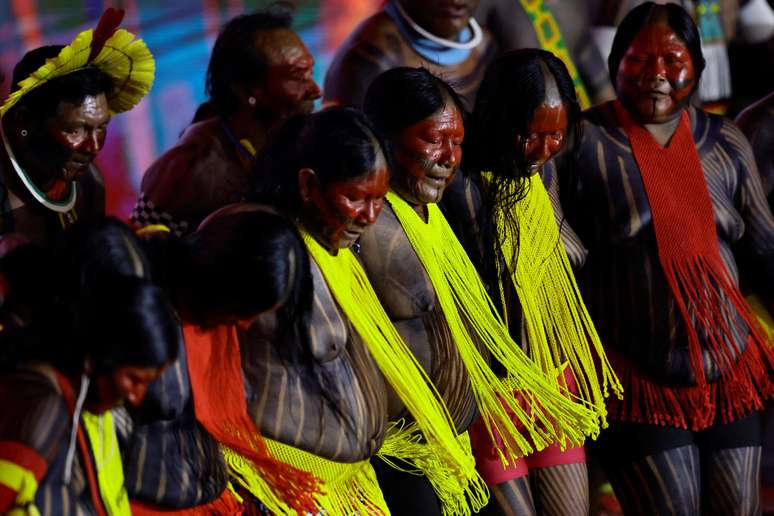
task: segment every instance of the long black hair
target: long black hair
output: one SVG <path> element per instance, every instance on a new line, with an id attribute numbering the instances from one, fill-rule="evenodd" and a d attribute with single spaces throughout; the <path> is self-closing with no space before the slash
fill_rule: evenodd
<path id="1" fill-rule="evenodd" d="M 292 222 L 274 211 L 257 205 L 245 205 L 238 210 L 221 210 L 206 220 L 198 230 L 182 238 L 168 237 L 149 240 L 148 245 L 154 268 L 154 276 L 168 291 L 188 322 L 203 327 L 227 323 L 240 319 L 249 319 L 276 306 L 292 320 L 305 318 L 311 308 L 311 283 L 307 253 Z"/>
<path id="2" fill-rule="evenodd" d="M 388 138 L 393 138 L 396 133 L 429 117 L 440 110 L 451 100 L 463 116 L 466 114 L 465 107 L 461 99 L 451 86 L 424 68 L 396 67 L 382 73 L 373 80 L 366 93 L 363 110 L 378 130 Z"/>
<path id="3" fill-rule="evenodd" d="M 182 340 L 182 335 L 175 312 L 162 290 L 150 282 L 143 252 L 131 229 L 115 219 L 106 218 L 79 223 L 61 236 L 50 250 L 30 245 L 15 249 L 0 260 L 0 268 L 9 286 L 9 293 L 3 304 L 2 313 L 15 323 L 0 334 L 0 368 L 12 368 L 25 361 L 40 361 L 49 363 L 67 375 L 74 376 L 83 371 L 84 362 L 88 358 L 95 373 L 106 373 L 122 365 L 141 367 L 159 367 L 176 359 Z M 38 289 L 32 297 L 25 291 L 31 287 Z"/>
<path id="4" fill-rule="evenodd" d="M 339 400 L 333 397 L 334 378 L 327 377 L 312 353 L 309 333 L 314 291 L 308 254 L 293 222 L 273 209 L 258 204 L 243 204 L 225 207 L 209 217 L 197 231 L 181 239 L 174 237 L 155 238 L 148 241 L 155 276 L 163 285 L 181 311 L 186 321 L 203 327 L 232 322 L 235 318 L 248 319 L 276 307 L 277 326 L 270 344 L 281 360 L 292 367 L 305 371 L 301 378 L 308 389 L 321 395 L 322 399 L 341 415 Z"/>
<path id="5" fill-rule="evenodd" d="M 259 157 L 254 170 L 255 188 L 252 198 L 257 201 L 275 206 L 290 217 L 300 216 L 302 208 L 297 172 L 306 167 L 314 171 L 320 186 L 360 177 L 372 171 L 380 153 L 391 170 L 391 159 L 384 139 L 364 113 L 354 108 L 336 106 L 306 115 L 297 115 L 286 122 L 271 145 Z"/>
<path id="6" fill-rule="evenodd" d="M 616 78 L 620 62 L 634 39 L 644 26 L 648 25 L 657 14 L 666 13 L 666 23 L 685 44 L 692 59 L 696 78 L 694 86 L 694 90 L 698 87 L 699 81 L 705 66 L 705 62 L 701 48 L 700 34 L 697 27 L 689 13 L 681 6 L 673 3 L 659 4 L 649 1 L 634 8 L 626 14 L 617 29 L 608 59 L 608 68 L 612 83 L 616 85 Z"/>
<path id="7" fill-rule="evenodd" d="M 464 142 L 465 170 L 478 185 L 483 185 L 482 173 L 489 172 L 491 176 L 482 191 L 481 236 L 484 255 L 481 260 L 483 269 L 482 274 L 488 283 L 497 282 L 496 261 L 502 252 L 494 218 L 498 212 L 504 217 L 506 231 L 510 231 L 514 246 L 513 264 L 517 260 L 518 246 L 518 221 L 514 219 L 512 207 L 527 195 L 529 173 L 524 145 L 516 146 L 517 141 L 526 142 L 529 125 L 537 109 L 545 100 L 546 85 L 544 69 L 548 71 L 555 81 L 563 104 L 567 110 L 568 124 L 564 153 L 571 155 L 581 138 L 581 112 L 572 80 L 563 62 L 551 53 L 537 49 L 521 49 L 504 53 L 489 66 L 479 90 L 468 133 Z M 563 169 L 561 191 L 572 190 L 570 184 L 574 175 L 570 169 Z"/>

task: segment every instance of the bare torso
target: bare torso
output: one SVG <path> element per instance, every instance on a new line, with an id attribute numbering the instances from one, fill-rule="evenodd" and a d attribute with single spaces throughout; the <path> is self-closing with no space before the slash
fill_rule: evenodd
<path id="1" fill-rule="evenodd" d="M 374 289 L 393 323 L 432 381 L 445 401 L 458 431 L 466 430 L 477 413 L 476 404 L 465 367 L 453 341 L 432 285 L 428 276 L 392 209 L 387 204 L 375 224 L 365 231 L 360 240 L 361 248 L 359 256 Z M 390 398 L 390 420 L 407 415 L 402 403 L 392 392 Z"/>
<path id="2" fill-rule="evenodd" d="M 384 382 L 375 363 L 340 311 L 318 267 L 313 261 L 311 265 L 314 287 L 314 302 L 310 323 L 310 351 L 317 363 L 315 367 L 318 376 L 326 376 L 330 381 L 325 385 L 331 398 L 338 403 L 340 413 L 333 409 L 306 379 L 310 373 L 306 368 L 295 367 L 282 360 L 270 340 L 277 339 L 276 319 L 272 317 L 263 318 L 241 338 L 242 361 L 248 384 L 248 410 L 262 433 L 267 437 L 338 462 L 353 462 L 366 459 L 375 454 L 381 445 L 387 421 L 387 396 Z"/>

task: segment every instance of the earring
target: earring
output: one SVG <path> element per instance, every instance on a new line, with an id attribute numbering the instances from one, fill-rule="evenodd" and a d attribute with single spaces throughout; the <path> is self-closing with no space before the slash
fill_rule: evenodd
<path id="1" fill-rule="evenodd" d="M 22 129 L 20 132 L 20 133 L 22 137 L 26 137 L 28 135 L 28 131 L 26 129 Z"/>
<path id="2" fill-rule="evenodd" d="M 255 106 L 257 101 L 256 102 L 256 98 L 252 96 L 251 96 L 249 97 L 248 98 L 248 104 L 251 106 Z"/>

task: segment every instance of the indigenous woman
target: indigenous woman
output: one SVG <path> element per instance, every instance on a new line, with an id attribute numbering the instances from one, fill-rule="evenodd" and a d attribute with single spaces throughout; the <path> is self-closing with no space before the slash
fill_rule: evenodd
<path id="1" fill-rule="evenodd" d="M 118 27 L 124 12 L 108 8 L 96 29 L 82 32 L 68 46 L 46 46 L 28 52 L 14 69 L 10 95 L 0 107 L 0 188 L 2 203 L 1 233 L 16 232 L 39 244 L 44 244 L 63 229 L 78 220 L 104 215 L 104 187 L 101 176 L 93 163 L 105 142 L 106 132 L 111 116 L 129 110 L 147 94 L 153 82 L 155 64 L 147 46 L 132 34 Z"/>
<path id="2" fill-rule="evenodd" d="M 160 288 L 148 283 L 141 250 L 129 229 L 116 221 L 105 220 L 76 228 L 66 236 L 65 243 L 52 255 L 31 246 L 17 248 L 2 259 L 4 293 L 0 395 L 0 511 L 6 514 L 71 514 L 126 515 L 130 513 L 111 409 L 125 401 L 132 406 L 142 403 L 148 385 L 176 358 L 181 337 L 175 314 Z M 32 299 L 29 288 L 36 288 Z"/>
<path id="3" fill-rule="evenodd" d="M 610 385 L 620 394 L 620 386 L 610 370 L 597 335 L 576 286 L 572 268 L 582 266 L 586 253 L 571 228 L 564 221 L 558 197 L 558 178 L 550 158 L 577 142 L 580 114 L 573 84 L 564 64 L 552 54 L 543 50 L 527 49 L 506 53 L 496 60 L 487 71 L 473 116 L 467 166 L 471 177 L 470 188 L 479 187 L 482 200 L 477 211 L 479 236 L 472 250 L 480 255 L 481 270 L 499 299 L 513 335 L 523 335 L 527 351 L 537 364 L 583 403 L 593 408 L 604 426 L 606 413 L 604 399 Z M 503 467 L 497 459 L 497 444 L 476 428 L 471 432 L 479 469 L 496 496 L 491 512 L 530 514 L 588 514 L 588 478 L 583 447 L 555 445 Z"/>
<path id="4" fill-rule="evenodd" d="M 182 239 L 160 235 L 153 226 L 141 231 L 156 235 L 148 241 L 156 278 L 168 291 L 184 322 L 185 348 L 179 359 L 152 388 L 143 406 L 134 411 L 124 444 L 128 487 L 134 514 L 156 514 L 172 510 L 184 514 L 241 514 L 243 507 L 228 482 L 229 471 L 241 475 L 259 472 L 263 481 L 253 478 L 265 492 L 263 498 L 280 497 L 299 509 L 314 510 L 311 494 L 315 480 L 270 458 L 261 436 L 247 412 L 237 327 L 249 327 L 253 319 L 265 312 L 281 310 L 287 300 L 301 298 L 307 264 L 300 258 L 304 249 L 292 225 L 278 214 L 250 205 L 235 205 L 212 216 L 194 233 Z M 294 478 L 293 484 L 281 482 L 282 478 Z"/>
<path id="5" fill-rule="evenodd" d="M 464 477 L 472 468 L 472 457 L 457 440 L 453 424 L 440 397 L 387 316 L 350 247 L 377 218 L 382 209 L 389 186 L 388 160 L 382 142 L 363 113 L 349 108 L 332 108 L 292 121 L 266 158 L 262 173 L 267 190 L 263 194 L 297 222 L 309 254 L 314 295 L 311 317 L 306 325 L 308 352 L 313 360 L 313 371 L 289 366 L 266 342 L 277 338 L 273 321 L 262 321 L 247 334 L 244 341 L 243 362 L 251 392 L 247 405 L 275 455 L 321 477 L 331 502 L 320 496 L 321 503 L 333 513 L 389 513 L 368 460 L 381 449 L 387 424 L 388 404 L 386 383 L 417 421 L 421 438 L 432 444 L 434 459 L 448 468 L 450 477 Z"/>
<path id="6" fill-rule="evenodd" d="M 758 478 L 761 458 L 760 411 L 773 394 L 771 342 L 767 342 L 738 289 L 738 272 L 735 253 L 741 250 L 753 257 L 751 284 L 769 308 L 774 294 L 774 220 L 767 204 L 750 145 L 732 122 L 693 108 L 688 101 L 698 85 L 704 65 L 697 28 L 682 7 L 648 2 L 629 12 L 617 31 L 608 65 L 620 101 L 597 106 L 585 114 L 584 135 L 579 151 L 578 216 L 570 220 L 588 249 L 588 300 L 611 360 L 625 388 L 624 399 L 609 401 L 611 428 L 599 438 L 599 455 L 626 514 L 698 513 L 715 514 L 760 514 Z"/>
<path id="7" fill-rule="evenodd" d="M 574 442 L 582 441 L 586 431 L 595 431 L 593 414 L 563 397 L 553 382 L 532 363 L 512 338 L 498 315 L 475 268 L 437 206 L 457 170 L 462 155 L 461 145 L 465 135 L 460 99 L 448 85 L 422 68 L 402 68 L 386 71 L 373 82 L 366 95 L 365 111 L 390 141 L 394 166 L 387 206 L 375 225 L 367 230 L 361 239 L 364 268 L 392 320 L 444 398 L 461 439 L 467 444 L 467 430 L 479 412 L 483 419 L 482 431 L 488 440 L 497 434 L 504 444 L 496 461 L 500 468 L 500 456 L 514 460 L 524 453 L 562 439 L 556 435 L 570 436 Z M 454 492 L 447 481 L 441 482 L 437 471 L 400 444 L 399 434 L 407 431 L 397 426 L 388 436 L 381 456 L 402 458 L 424 472 L 437 491 L 445 513 L 468 513 L 479 508 L 486 497 L 475 498 L 476 490 L 484 490 L 479 476 Z M 410 482 L 417 487 L 410 489 L 406 474 L 379 465 L 380 481 L 395 514 L 440 514 L 441 510 L 422 478 Z M 500 379 L 489 366 L 490 353 L 502 365 L 508 380 Z M 401 404 L 392 403 L 390 418 L 396 421 L 407 416 Z M 511 381 L 517 381 L 524 404 L 517 402 Z M 521 406 L 544 407 L 541 413 L 528 414 Z M 552 420 L 546 429 L 545 414 Z"/>

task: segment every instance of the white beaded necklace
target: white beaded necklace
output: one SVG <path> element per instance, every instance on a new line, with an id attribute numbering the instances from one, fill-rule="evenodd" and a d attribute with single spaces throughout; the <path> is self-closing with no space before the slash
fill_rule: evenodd
<path id="1" fill-rule="evenodd" d="M 462 43 L 443 38 L 433 34 L 423 28 L 412 19 L 401 5 L 400 0 L 392 0 L 395 6 L 400 14 L 409 25 L 409 26 L 423 37 L 437 44 L 451 48 L 465 50 L 471 49 L 476 47 L 481 43 L 483 36 L 481 28 L 473 16 L 470 17 L 468 23 L 472 33 L 472 37 L 469 41 Z"/>
<path id="2" fill-rule="evenodd" d="M 0 135 L 2 135 L 3 144 L 13 168 L 24 185 L 36 200 L 50 210 L 60 213 L 65 213 L 71 211 L 75 205 L 77 194 L 77 188 L 73 182 L 70 183 L 70 191 L 67 199 L 60 201 L 54 201 L 50 199 L 38 188 L 27 174 L 18 163 L 8 141 L 7 137 L 0 122 Z"/>

